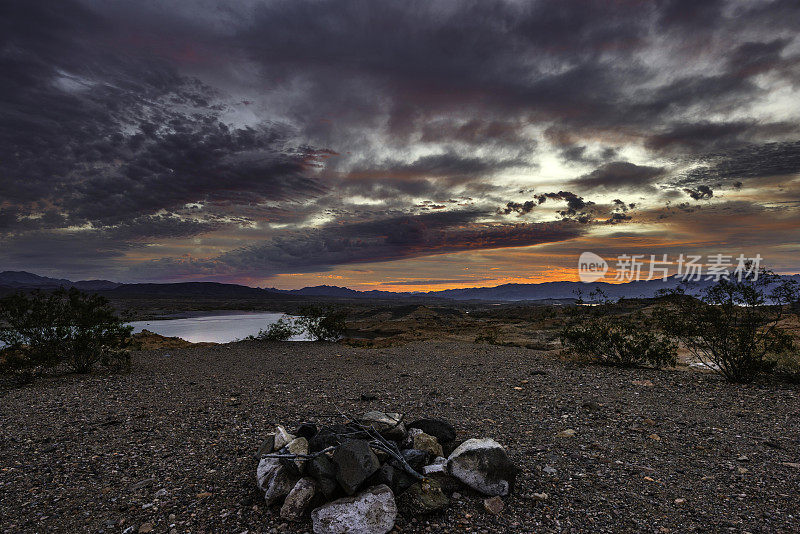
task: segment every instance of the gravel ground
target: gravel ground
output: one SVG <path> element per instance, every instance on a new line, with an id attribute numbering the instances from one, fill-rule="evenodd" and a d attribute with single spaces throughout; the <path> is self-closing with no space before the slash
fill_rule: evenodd
<path id="1" fill-rule="evenodd" d="M 255 485 L 255 449 L 272 425 L 336 419 L 337 409 L 355 412 L 376 409 L 405 412 L 409 418 L 428 416 L 449 419 L 462 437 L 493 437 L 506 446 L 512 459 L 523 469 L 515 493 L 505 499 L 506 507 L 498 517 L 485 512 L 480 495 L 465 490 L 445 513 L 425 518 L 398 517 L 399 532 L 687 532 L 796 532 L 800 524 L 800 405 L 797 387 L 782 384 L 728 385 L 713 375 L 683 371 L 625 370 L 557 361 L 532 350 L 481 345 L 426 342 L 384 349 L 358 349 L 332 344 L 243 342 L 234 344 L 136 353 L 131 374 L 47 377 L 28 386 L 0 391 L 0 529 L 5 532 L 145 532 L 151 524 L 154 532 L 311 532 L 310 522 L 292 526 L 281 521 L 276 510 L 267 509 Z M 377 394 L 375 401 L 360 402 L 362 392 Z M 575 431 L 574 437 L 556 437 L 568 428 Z"/>

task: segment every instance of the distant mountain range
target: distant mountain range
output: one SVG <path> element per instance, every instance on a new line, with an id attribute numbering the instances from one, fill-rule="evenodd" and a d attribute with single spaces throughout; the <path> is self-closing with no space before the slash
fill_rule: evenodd
<path id="1" fill-rule="evenodd" d="M 74 287 L 84 291 L 94 291 L 116 297 L 172 297 L 267 298 L 276 299 L 289 298 L 295 296 L 342 299 L 396 299 L 423 298 L 465 301 L 473 300 L 503 302 L 583 298 L 587 300 L 592 292 L 599 289 L 610 298 L 646 298 L 654 296 L 659 290 L 676 288 L 681 280 L 673 276 L 665 281 L 661 279 L 614 284 L 603 282 L 582 283 L 565 281 L 524 284 L 505 284 L 493 287 L 484 287 L 422 292 L 359 291 L 343 287 L 322 285 L 293 290 L 284 290 L 272 288 L 256 288 L 240 285 L 211 282 L 149 283 L 126 284 L 103 280 L 72 281 L 41 276 L 22 271 L 0 271 L 0 288 L 6 292 L 19 289 L 54 289 L 60 287 Z M 698 289 L 711 285 L 712 281 L 700 281 L 694 286 Z M 800 275 L 789 276 L 800 282 Z"/>

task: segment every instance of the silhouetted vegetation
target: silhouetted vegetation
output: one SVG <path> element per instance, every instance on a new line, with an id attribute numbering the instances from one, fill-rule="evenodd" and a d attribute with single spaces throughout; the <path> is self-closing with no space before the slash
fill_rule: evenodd
<path id="1" fill-rule="evenodd" d="M 52 367 L 62 365 L 76 372 L 89 372 L 97 363 L 113 369 L 129 368 L 130 360 L 129 351 L 131 327 L 125 325 L 104 297 L 86 294 L 74 288 L 69 290 L 61 289 L 51 292 L 16 293 L 0 299 L 0 318 L 6 327 L 0 331 L 0 340 L 8 346 L 3 352 L 5 368 L 19 372 L 40 366 Z"/>
<path id="2" fill-rule="evenodd" d="M 286 317 L 282 317 L 277 322 L 270 324 L 266 330 L 261 330 L 255 337 L 256 339 L 268 341 L 287 341 L 293 336 L 299 333 L 297 328 L 293 320 Z"/>
<path id="3" fill-rule="evenodd" d="M 673 341 L 655 328 L 653 318 L 639 311 L 628 312 L 622 308 L 622 304 L 613 303 L 601 293 L 594 293 L 594 299 L 599 301 L 596 305 L 589 307 L 579 306 L 574 309 L 566 324 L 560 331 L 560 339 L 563 346 L 573 353 L 605 364 L 626 367 L 642 365 L 651 365 L 657 367 L 672 365 L 676 362 L 677 347 Z"/>
<path id="4" fill-rule="evenodd" d="M 758 374 L 775 367 L 775 361 L 767 356 L 781 354 L 793 348 L 792 336 L 777 324 L 790 312 L 790 305 L 798 299 L 798 287 L 796 282 L 783 279 L 771 271 L 762 268 L 756 276 L 724 279 L 704 290 L 697 296 L 687 295 L 685 287 L 665 292 L 667 299 L 657 312 L 662 331 L 679 340 L 696 358 L 724 376 L 729 382 L 744 383 L 752 381 Z"/>
<path id="5" fill-rule="evenodd" d="M 345 321 L 346 315 L 346 311 L 329 306 L 309 306 L 301 309 L 301 314 L 295 321 L 295 326 L 298 327 L 300 332 L 305 332 L 313 341 L 337 341 L 343 337 L 346 329 Z"/>
<path id="6" fill-rule="evenodd" d="M 343 310 L 328 306 L 305 306 L 300 309 L 300 315 L 294 319 L 283 317 L 276 322 L 269 325 L 266 330 L 262 330 L 256 335 L 249 338 L 267 341 L 286 341 L 296 335 L 306 334 L 312 341 L 338 341 L 343 337 L 346 329 L 345 320 L 347 313 Z"/>

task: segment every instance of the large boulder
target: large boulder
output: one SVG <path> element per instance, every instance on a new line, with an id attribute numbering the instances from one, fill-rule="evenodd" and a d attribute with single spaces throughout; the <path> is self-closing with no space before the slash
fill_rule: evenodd
<path id="1" fill-rule="evenodd" d="M 347 440 L 335 449 L 331 458 L 336 467 L 336 478 L 343 490 L 349 495 L 353 495 L 363 482 L 380 468 L 379 461 L 367 442 L 362 440 Z"/>
<path id="2" fill-rule="evenodd" d="M 402 440 L 406 434 L 406 428 L 402 420 L 402 414 L 396 413 L 386 413 L 378 411 L 371 411 L 366 413 L 359 418 L 359 423 L 364 426 L 373 428 L 386 438 L 398 441 Z"/>
<path id="3" fill-rule="evenodd" d="M 510 461 L 504 448 L 497 442 L 489 438 L 474 438 L 467 440 L 457 447 L 450 455 L 448 459 L 448 470 L 455 477 L 468 486 L 480 492 L 491 496 L 498 495 L 505 496 L 512 489 L 518 470 Z"/>
<path id="4" fill-rule="evenodd" d="M 280 516 L 284 519 L 291 521 L 300 521 L 313 498 L 316 490 L 316 484 L 313 478 L 307 477 L 302 477 L 295 485 L 287 496 L 280 511 Z"/>
<path id="5" fill-rule="evenodd" d="M 456 435 L 455 428 L 448 422 L 444 420 L 431 418 L 429 419 L 420 419 L 415 421 L 408 425 L 408 429 L 416 428 L 427 434 L 435 437 L 442 446 L 446 446 L 456 440 Z"/>
<path id="6" fill-rule="evenodd" d="M 385 485 L 378 485 L 352 497 L 347 497 L 333 501 L 313 510 L 311 514 L 314 534 L 385 534 L 393 529 L 397 513 L 397 509 L 393 494 L 390 488 Z"/>

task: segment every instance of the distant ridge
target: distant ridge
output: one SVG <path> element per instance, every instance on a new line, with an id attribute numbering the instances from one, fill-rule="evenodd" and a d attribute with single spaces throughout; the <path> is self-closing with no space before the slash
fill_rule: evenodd
<path id="1" fill-rule="evenodd" d="M 74 281 L 45 277 L 22 271 L 0 271 L 0 289 L 7 291 L 18 289 L 54 289 L 60 287 L 74 287 L 86 291 L 94 291 L 116 297 L 155 296 L 254 298 L 284 298 L 292 296 L 318 297 L 338 299 L 417 299 L 424 298 L 463 301 L 473 300 L 503 302 L 588 298 L 593 291 L 600 290 L 610 298 L 649 298 L 655 296 L 659 290 L 676 288 L 681 280 L 674 276 L 664 280 L 635 281 L 619 284 L 600 282 L 587 283 L 566 281 L 525 284 L 505 284 L 493 287 L 482 287 L 422 292 L 395 292 L 375 290 L 359 291 L 344 287 L 323 285 L 291 290 L 284 290 L 272 288 L 257 288 L 235 284 L 211 282 L 153 283 L 122 284 L 105 280 Z M 693 286 L 697 289 L 709 286 L 714 282 L 702 280 Z M 800 282 L 800 275 L 786 275 L 791 278 Z"/>
<path id="2" fill-rule="evenodd" d="M 0 273 L 0 286 L 15 288 L 26 288 L 55 289 L 61 287 L 75 287 L 82 290 L 89 291 L 96 291 L 113 289 L 122 285 L 122 284 L 105 280 L 88 280 L 73 282 L 66 279 L 58 279 L 41 276 L 23 271 L 4 271 Z"/>

